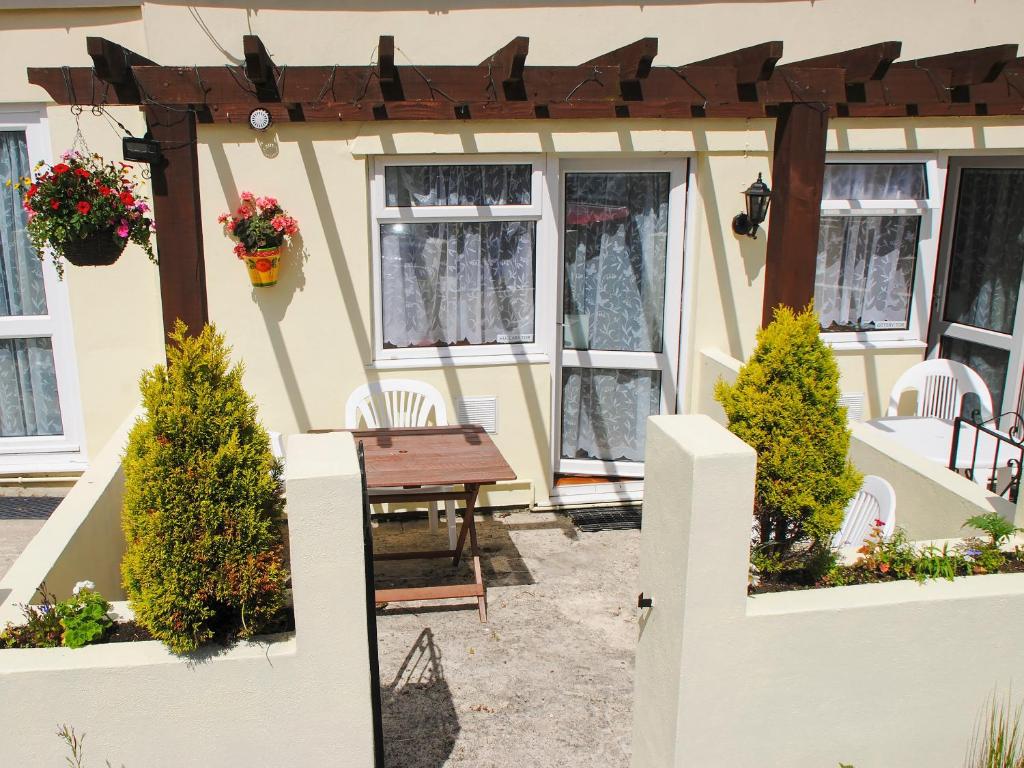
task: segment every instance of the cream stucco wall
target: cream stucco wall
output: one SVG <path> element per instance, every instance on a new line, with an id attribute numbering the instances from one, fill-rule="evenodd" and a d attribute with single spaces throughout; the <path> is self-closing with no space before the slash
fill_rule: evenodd
<path id="1" fill-rule="evenodd" d="M 544 502 L 550 485 L 551 367 L 545 363 L 384 371 L 372 367 L 373 312 L 367 174 L 374 157 L 387 154 L 531 153 L 559 157 L 691 157 L 697 186 L 688 215 L 684 318 L 683 408 L 696 408 L 696 350 L 714 346 L 740 359 L 749 354 L 761 313 L 766 238 L 736 238 L 729 221 L 743 204 L 741 192 L 759 172 L 770 178 L 773 120 L 446 122 L 282 125 L 260 136 L 243 127 L 199 126 L 199 150 L 210 314 L 248 366 L 247 380 L 269 428 L 287 432 L 340 424 L 345 397 L 357 383 L 383 376 L 418 377 L 439 385 L 450 406 L 459 394 L 499 396 L 499 445 L 522 479 L 517 490 L 485 497 L 485 503 Z M 788 61 L 885 39 L 903 39 L 906 57 L 1006 42 L 1021 29 L 1008 21 L 1024 15 L 1018 0 L 992 0 L 982 5 L 962 0 L 887 2 L 744 2 L 619 5 L 597 2 L 587 9 L 555 0 L 489 8 L 479 3 L 440 7 L 404 0 L 346 3 L 343 8 L 308 0 L 265 4 L 261 11 L 224 4 L 194 7 L 157 3 L 128 8 L 0 12 L 0 62 L 15 75 L 0 86 L 0 101 L 45 100 L 44 92 L 25 83 L 20 73 L 26 65 L 88 64 L 83 38 L 91 33 L 110 37 L 164 64 L 237 64 L 242 33 L 258 32 L 278 62 L 297 65 L 370 61 L 378 34 L 396 34 L 400 63 L 459 63 L 479 61 L 515 34 L 530 35 L 532 64 L 576 63 L 646 34 L 660 37 L 659 64 L 683 63 L 768 39 L 784 39 Z M 134 402 L 137 373 L 161 357 L 158 273 L 136 253 L 128 252 L 114 268 L 74 271 L 68 276 L 88 445 L 102 446 Z M 1024 118 L 976 118 L 957 120 L 835 120 L 831 125 L 828 148 L 835 151 L 1020 152 L 1024 146 Z M 277 196 L 302 223 L 302 264 L 288 263 L 276 288 L 253 292 L 214 219 L 244 189 Z M 866 392 L 867 416 L 877 415 L 893 380 L 923 354 L 922 348 L 840 353 L 843 391 Z M 102 119 L 86 115 L 82 125 L 90 146 L 117 157 L 116 135 Z M 75 128 L 65 108 L 49 109 L 54 150 L 68 144 Z M 120 109 L 116 116 L 134 130 L 143 126 L 137 110 Z M 554 342 L 554 329 L 538 328 L 538 336 Z M 943 25 L 920 23 L 941 13 Z"/>
<path id="2" fill-rule="evenodd" d="M 53 731 L 61 723 L 87 734 L 85 763 L 173 768 L 217 766 L 335 766 L 361 768 L 374 764 L 371 686 L 364 584 L 361 484 L 353 440 L 349 434 L 299 435 L 289 440 L 286 476 L 295 631 L 239 644 L 229 649 L 206 648 L 191 657 L 176 657 L 156 641 L 96 645 L 80 648 L 0 649 L 0 753 L 6 766 L 39 766 L 60 764 L 68 752 Z"/>
<path id="3" fill-rule="evenodd" d="M 632 763 L 633 768 L 701 768 L 708 766 L 815 768 L 842 763 L 860 766 L 961 766 L 978 718 L 994 691 L 1019 697 L 1014 684 L 1019 632 L 1024 630 L 1024 574 L 1005 574 L 932 581 L 922 585 L 909 581 L 747 596 L 755 456 L 752 450 L 705 415 L 652 418 L 648 434 L 648 469 L 638 588 L 654 605 L 641 613 L 636 661 Z"/>

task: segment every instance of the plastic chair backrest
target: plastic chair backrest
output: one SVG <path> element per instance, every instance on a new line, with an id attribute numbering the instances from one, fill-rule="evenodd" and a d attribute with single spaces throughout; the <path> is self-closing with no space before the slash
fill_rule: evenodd
<path id="1" fill-rule="evenodd" d="M 882 538 L 890 538 L 895 528 L 895 492 L 891 485 L 883 478 L 869 474 L 864 479 L 862 487 L 846 507 L 842 527 L 833 540 L 834 547 L 857 546 L 863 544 L 876 520 L 882 520 Z"/>
<path id="2" fill-rule="evenodd" d="M 448 425 L 446 408 L 439 392 L 431 385 L 415 380 L 390 379 L 363 385 L 355 389 L 347 401 L 345 412 L 345 429 L 389 427 L 410 427 L 427 426 L 433 416 L 433 426 L 444 426 Z"/>
<path id="3" fill-rule="evenodd" d="M 891 393 L 887 416 L 897 415 L 900 398 L 906 390 L 917 390 L 916 415 L 920 417 L 933 417 L 950 420 L 959 415 L 963 394 L 975 393 L 980 400 L 981 420 L 987 420 L 993 418 L 993 403 L 988 387 L 978 373 L 962 363 L 945 359 L 930 359 L 922 362 L 912 367 L 899 377 Z"/>

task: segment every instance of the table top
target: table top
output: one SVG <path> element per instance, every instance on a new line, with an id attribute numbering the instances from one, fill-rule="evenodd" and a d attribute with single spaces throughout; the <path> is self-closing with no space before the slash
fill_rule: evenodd
<path id="1" fill-rule="evenodd" d="M 438 427 L 390 428 L 351 430 L 356 440 L 363 443 L 368 488 L 478 484 L 517 479 L 516 475 L 484 429 L 476 424 Z M 339 431 L 335 430 L 310 430 L 314 432 Z"/>
<path id="2" fill-rule="evenodd" d="M 948 467 L 952 445 L 953 422 L 931 417 L 886 417 L 866 422 L 916 453 Z M 997 447 L 999 450 L 999 464 L 1005 464 L 1006 460 L 1017 455 L 1006 443 L 999 447 L 999 441 L 994 437 L 962 423 L 958 446 L 956 465 L 957 469 L 966 469 L 972 466 L 982 469 L 992 469 L 995 465 Z M 975 453 L 975 436 L 979 437 Z"/>

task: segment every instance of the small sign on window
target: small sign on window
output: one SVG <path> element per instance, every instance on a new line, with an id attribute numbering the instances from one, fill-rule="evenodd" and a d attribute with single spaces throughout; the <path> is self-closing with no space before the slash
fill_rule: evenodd
<path id="1" fill-rule="evenodd" d="M 874 324 L 875 329 L 880 330 L 884 330 L 888 329 L 899 330 L 905 329 L 906 325 L 905 321 L 899 320 L 877 320 Z"/>
<path id="2" fill-rule="evenodd" d="M 532 343 L 534 340 L 534 334 L 496 334 L 496 343 L 505 344 L 528 343 Z"/>

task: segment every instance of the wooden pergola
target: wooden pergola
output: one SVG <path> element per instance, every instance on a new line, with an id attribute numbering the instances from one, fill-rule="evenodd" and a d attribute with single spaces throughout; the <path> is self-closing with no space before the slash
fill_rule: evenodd
<path id="1" fill-rule="evenodd" d="M 151 136 L 160 141 L 165 160 L 153 167 L 154 216 L 159 224 L 160 278 L 165 330 L 181 317 L 196 333 L 208 319 L 206 298 L 196 139 L 198 123 L 246 123 L 253 108 L 266 108 L 276 122 L 447 120 L 710 118 L 773 118 L 776 124 L 763 311 L 765 320 L 779 303 L 802 307 L 813 295 L 828 118 L 1024 116 L 1024 63 L 1014 43 L 899 62 L 901 42 L 889 41 L 782 65 L 783 43 L 775 40 L 680 66 L 653 66 L 659 41 L 647 37 L 575 66 L 527 66 L 529 38 L 519 36 L 477 65 L 423 66 L 397 63 L 394 37 L 381 36 L 373 64 L 358 66 L 290 66 L 274 62 L 258 35 L 243 36 L 244 66 L 161 66 L 115 43 L 93 36 L 86 40 L 93 67 L 28 68 L 28 81 L 44 88 L 57 104 L 92 106 L 137 105 L 143 109 Z"/>

